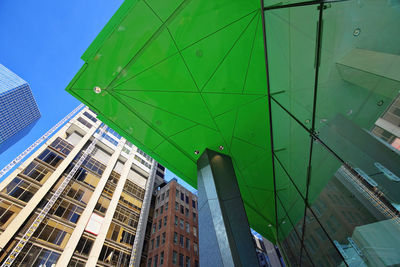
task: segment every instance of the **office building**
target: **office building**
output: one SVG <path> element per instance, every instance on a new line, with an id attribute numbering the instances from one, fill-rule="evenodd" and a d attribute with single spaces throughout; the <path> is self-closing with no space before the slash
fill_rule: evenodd
<path id="1" fill-rule="evenodd" d="M 102 123 L 96 118 L 96 114 L 87 108 L 84 108 L 28 158 L 0 184 L 0 261 L 7 266 L 49 266 L 128 266 L 132 255 L 136 255 L 141 262 L 141 266 L 146 266 L 146 251 L 149 240 L 151 223 L 147 224 L 147 216 L 150 206 L 153 189 L 163 182 L 164 168 L 141 150 L 123 138 L 113 130 Z M 144 253 L 132 254 L 132 246 L 139 248 L 144 247 Z M 135 261 L 135 266 L 139 266 L 139 261 Z"/>
<path id="2" fill-rule="evenodd" d="M 155 205 L 152 220 L 152 224 L 150 242 L 148 253 L 147 267 L 160 266 L 199 267 L 198 214 L 198 205 L 197 196 L 177 183 L 177 179 L 173 179 L 166 184 L 160 187 L 155 198 Z"/>
<path id="3" fill-rule="evenodd" d="M 0 64 L 0 154 L 29 132 L 35 123 L 41 116 L 39 110 L 28 83 L 4 66 Z"/>

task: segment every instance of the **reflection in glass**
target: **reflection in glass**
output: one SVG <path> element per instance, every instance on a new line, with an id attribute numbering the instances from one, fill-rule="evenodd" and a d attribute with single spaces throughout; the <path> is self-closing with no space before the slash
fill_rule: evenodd
<path id="1" fill-rule="evenodd" d="M 270 83 L 275 172 L 277 201 L 278 239 L 288 266 L 400 266 L 400 73 L 400 5 L 397 1 L 350 0 L 322 4 L 302 3 L 287 7 L 288 1 L 280 3 L 273 8 L 265 11 L 268 60 Z"/>

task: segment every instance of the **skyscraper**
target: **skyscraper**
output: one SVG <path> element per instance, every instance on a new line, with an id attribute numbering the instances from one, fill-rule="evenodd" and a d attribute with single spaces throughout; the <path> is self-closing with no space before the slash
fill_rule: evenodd
<path id="1" fill-rule="evenodd" d="M 150 201 L 145 201 L 153 195 L 153 187 L 163 183 L 164 168 L 138 148 L 124 139 L 114 131 L 99 121 L 91 110 L 84 108 L 3 181 L 0 186 L 0 261 L 7 266 L 8 262 L 16 266 L 78 266 L 93 265 L 102 266 L 128 266 L 132 255 L 136 256 L 145 264 L 147 253 L 132 253 L 133 248 L 147 247 L 150 229 L 145 232 L 147 223 L 146 211 L 150 210 Z M 139 266 L 139 261 L 135 261 L 135 266 Z"/>
<path id="2" fill-rule="evenodd" d="M 160 266 L 176 266 L 199 267 L 198 214 L 198 205 L 197 196 L 177 183 L 177 179 L 172 179 L 168 184 L 162 185 L 155 198 L 155 206 L 153 214 L 150 242 L 148 253 L 147 267 Z"/>
<path id="3" fill-rule="evenodd" d="M 4 151 L 19 139 L 25 135 L 32 127 L 34 122 L 41 116 L 34 98 L 31 91 L 28 83 L 4 66 L 0 64 L 0 154 Z"/>

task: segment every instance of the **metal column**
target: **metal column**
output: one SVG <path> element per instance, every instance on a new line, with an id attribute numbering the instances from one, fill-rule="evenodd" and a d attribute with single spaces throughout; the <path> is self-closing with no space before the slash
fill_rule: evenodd
<path id="1" fill-rule="evenodd" d="M 200 262 L 201 266 L 259 266 L 255 248 L 238 185 L 232 162 L 230 157 L 211 150 L 206 149 L 197 162 L 199 201 L 198 199 L 199 215 L 199 230 Z"/>

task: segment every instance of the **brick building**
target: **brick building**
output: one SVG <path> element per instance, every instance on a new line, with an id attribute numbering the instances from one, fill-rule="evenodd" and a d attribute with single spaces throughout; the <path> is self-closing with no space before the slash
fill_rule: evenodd
<path id="1" fill-rule="evenodd" d="M 197 196 L 177 183 L 176 179 L 172 179 L 168 184 L 161 186 L 156 196 L 153 217 L 153 222 L 151 230 L 150 244 L 148 250 L 148 258 L 147 267 L 164 266 L 195 267 L 199 266 L 198 229 Z"/>

